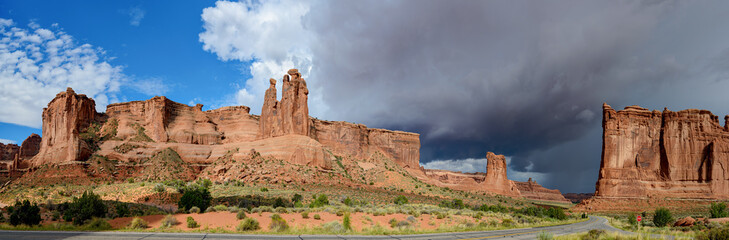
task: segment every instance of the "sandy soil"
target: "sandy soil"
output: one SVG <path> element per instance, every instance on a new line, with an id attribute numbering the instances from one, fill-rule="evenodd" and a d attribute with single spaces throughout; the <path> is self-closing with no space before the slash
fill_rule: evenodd
<path id="1" fill-rule="evenodd" d="M 211 228 L 221 228 L 233 231 L 240 221 L 236 219 L 236 213 L 224 212 L 210 212 L 212 213 L 192 214 L 177 214 L 173 216 L 181 223 L 173 227 L 176 229 L 183 230 L 190 230 L 186 224 L 186 217 L 191 216 L 201 225 L 200 229 Z M 303 219 L 300 213 L 293 213 L 279 214 L 288 222 L 289 226 L 296 228 L 306 227 L 307 228 L 313 228 L 332 221 L 337 221 L 341 223 L 343 218 L 332 213 L 321 212 L 317 213 L 311 212 L 308 219 Z M 391 229 L 389 222 L 392 217 L 399 221 L 405 220 L 410 215 L 402 214 L 395 214 L 383 216 L 374 216 L 364 213 L 353 213 L 350 215 L 352 227 L 356 231 L 360 231 L 365 228 L 374 226 L 378 224 L 387 229 Z M 475 222 L 475 219 L 467 216 L 451 216 L 451 218 L 437 219 L 434 215 L 424 214 L 417 218 L 416 227 L 420 229 L 435 229 L 442 225 L 447 226 L 454 225 L 460 223 L 465 219 L 470 222 Z M 274 213 L 251 213 L 246 216 L 258 220 L 263 231 L 267 230 L 271 222 L 270 216 Z M 148 222 L 151 228 L 157 228 L 161 226 L 161 222 L 165 216 L 163 215 L 152 215 L 140 217 Z M 115 228 L 124 228 L 132 221 L 132 217 L 112 219 L 109 223 Z M 316 214 L 320 214 L 321 219 L 317 220 L 312 217 Z M 364 216 L 368 216 L 372 221 L 371 222 Z M 492 220 L 484 218 L 482 221 L 487 221 Z"/>

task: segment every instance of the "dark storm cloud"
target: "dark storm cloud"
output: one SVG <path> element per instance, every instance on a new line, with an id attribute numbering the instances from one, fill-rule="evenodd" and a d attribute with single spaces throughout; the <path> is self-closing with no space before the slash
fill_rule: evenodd
<path id="1" fill-rule="evenodd" d="M 720 114 L 728 112 L 726 101 L 729 36 L 728 17 L 720 10 L 729 7 L 726 2 L 612 1 L 391 1 L 384 2 L 332 1 L 315 3 L 303 20 L 304 28 L 314 33 L 311 47 L 313 66 L 309 78 L 317 80 L 323 92 L 323 100 L 330 107 L 324 118 L 364 123 L 374 127 L 393 128 L 421 133 L 422 162 L 444 159 L 483 158 L 488 150 L 513 157 L 510 168 L 548 174 L 545 185 L 567 191 L 593 191 L 600 159 L 602 101 L 616 108 L 637 104 L 652 108 L 706 108 Z"/>

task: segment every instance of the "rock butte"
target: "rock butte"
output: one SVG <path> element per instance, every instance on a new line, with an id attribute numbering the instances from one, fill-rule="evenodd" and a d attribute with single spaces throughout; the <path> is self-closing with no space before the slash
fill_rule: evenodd
<path id="1" fill-rule="evenodd" d="M 209 166 L 211 170 L 199 176 L 211 177 L 234 175 L 239 168 L 212 164 L 221 159 L 250 159 L 258 155 L 275 158 L 294 164 L 313 166 L 324 171 L 331 169 L 338 156 L 347 156 L 351 159 L 365 159 L 376 155 L 388 158 L 419 180 L 438 186 L 467 191 L 477 191 L 516 197 L 524 197 L 544 200 L 568 202 L 557 190 L 548 190 L 532 181 L 522 183 L 508 180 L 504 156 L 488 152 L 487 173 L 466 173 L 420 168 L 419 159 L 420 139 L 417 133 L 368 128 L 364 125 L 345 122 L 319 120 L 308 116 L 308 89 L 305 81 L 296 69 L 291 69 L 282 79 L 282 99 L 277 101 L 276 79 L 270 79 L 270 87 L 265 93 L 261 116 L 251 115 L 247 106 L 235 106 L 203 111 L 202 105 L 190 106 L 172 101 L 163 96 L 143 101 L 109 104 L 105 113 L 96 113 L 94 100 L 76 93 L 70 88 L 58 94 L 43 111 L 43 139 L 36 135 L 28 138 L 28 153 L 37 152 L 29 162 L 30 168 L 34 169 L 49 164 L 61 165 L 82 164 L 94 154 L 127 166 L 147 160 L 162 152 L 178 154 L 182 161 L 196 167 L 198 172 Z M 104 139 L 97 143 L 89 142 L 90 137 L 80 137 L 90 129 L 94 130 L 93 135 Z M 25 158 L 29 158 L 27 154 L 20 153 Z M 360 166 L 371 164 L 362 162 Z"/>
<path id="2" fill-rule="evenodd" d="M 608 105 L 603 104 L 603 142 L 601 166 L 595 192 L 596 198 L 659 198 L 664 197 L 694 199 L 729 199 L 729 115 L 724 118 L 725 122 L 724 126 L 720 126 L 718 117 L 706 110 L 689 109 L 676 112 L 665 109 L 661 112 L 656 110 L 651 111 L 637 106 L 628 106 L 624 110 L 616 111 Z"/>

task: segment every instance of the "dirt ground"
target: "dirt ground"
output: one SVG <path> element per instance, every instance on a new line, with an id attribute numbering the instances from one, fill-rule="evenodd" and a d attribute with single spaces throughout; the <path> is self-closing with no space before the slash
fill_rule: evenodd
<path id="1" fill-rule="evenodd" d="M 199 224 L 201 229 L 209 228 L 210 229 L 221 228 L 233 231 L 241 220 L 236 220 L 236 213 L 226 212 L 209 212 L 211 213 L 191 214 L 179 214 L 173 215 L 180 223 L 172 228 L 180 230 L 192 230 L 187 227 L 186 220 L 188 216 L 192 216 Z M 279 213 L 282 218 L 286 220 L 290 227 L 297 228 L 314 228 L 328 222 L 335 221 L 342 222 L 343 218 L 332 213 L 322 212 L 311 212 L 308 219 L 304 219 L 300 213 Z M 382 216 L 375 216 L 365 213 L 351 213 L 350 217 L 353 230 L 360 231 L 365 228 L 374 226 L 378 224 L 386 229 L 391 229 L 389 222 L 393 218 L 399 221 L 405 220 L 410 215 L 402 214 L 394 214 Z M 470 222 L 476 222 L 476 219 L 466 216 L 450 216 L 450 218 L 437 219 L 435 215 L 423 214 L 418 217 L 414 225 L 416 229 L 425 229 L 429 230 L 436 229 L 441 226 L 448 226 L 462 223 L 464 219 Z M 253 213 L 247 214 L 247 217 L 256 219 L 260 223 L 261 231 L 267 231 L 271 222 L 271 216 L 273 213 L 264 212 L 266 213 Z M 151 215 L 139 217 L 148 222 L 150 228 L 157 228 L 161 226 L 161 223 L 165 215 Z M 109 221 L 113 228 L 117 229 L 127 227 L 132 220 L 132 216 L 131 217 L 119 218 Z M 319 214 L 321 218 L 320 220 L 313 219 L 315 214 Z M 484 218 L 480 221 L 489 221 L 493 219 Z M 367 220 L 366 216 L 370 218 L 372 221 Z"/>

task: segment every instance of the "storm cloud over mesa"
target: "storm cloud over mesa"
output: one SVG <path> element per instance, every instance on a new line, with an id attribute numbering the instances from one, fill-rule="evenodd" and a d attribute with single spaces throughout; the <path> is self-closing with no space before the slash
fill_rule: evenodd
<path id="1" fill-rule="evenodd" d="M 240 91 L 248 99 L 262 99 L 266 79 L 283 74 L 278 69 L 293 67 L 302 68 L 310 88 L 311 115 L 324 119 L 352 121 L 370 126 L 417 132 L 421 134 L 421 161 L 427 166 L 439 166 L 428 162 L 444 159 L 457 163 L 482 159 L 488 150 L 511 157 L 510 166 L 520 181 L 531 173 L 540 176 L 542 185 L 568 192 L 593 190 L 600 159 L 600 123 L 602 102 L 607 102 L 618 108 L 634 104 L 661 109 L 705 108 L 721 115 L 729 112 L 722 89 L 728 89 L 729 27 L 722 23 L 728 20 L 717 5 L 729 5 L 724 2 L 704 2 L 693 4 L 669 1 L 632 2 L 581 1 L 539 2 L 515 1 L 460 2 L 444 1 L 390 1 L 375 5 L 363 2 L 324 1 L 302 2 L 273 1 L 264 3 L 220 2 L 204 11 L 203 20 L 205 28 L 200 39 L 209 51 L 223 60 L 254 61 L 250 70 L 253 77 Z M 237 38 L 236 32 L 245 33 Z"/>

